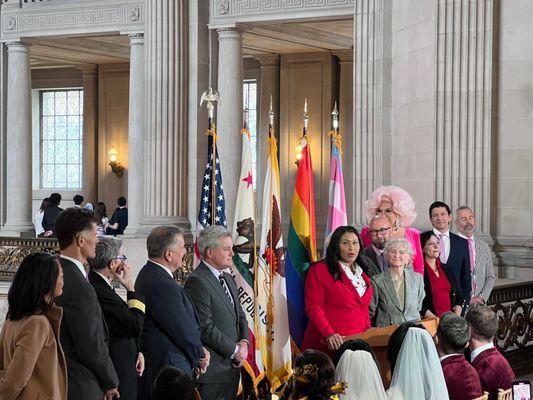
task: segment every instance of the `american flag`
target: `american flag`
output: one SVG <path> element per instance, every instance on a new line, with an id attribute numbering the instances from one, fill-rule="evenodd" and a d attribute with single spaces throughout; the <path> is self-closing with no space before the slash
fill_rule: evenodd
<path id="1" fill-rule="evenodd" d="M 208 132 L 208 160 L 203 178 L 197 225 L 198 232 L 209 225 L 220 225 L 226 227 L 227 225 L 225 213 L 225 202 L 222 181 L 222 176 L 220 166 L 220 160 L 218 156 L 218 151 L 216 145 L 216 134 L 214 124 L 212 124 L 211 128 Z"/>

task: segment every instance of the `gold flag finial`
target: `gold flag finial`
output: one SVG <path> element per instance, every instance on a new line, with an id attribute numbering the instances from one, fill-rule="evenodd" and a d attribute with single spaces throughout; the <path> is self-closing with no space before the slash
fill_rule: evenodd
<path id="1" fill-rule="evenodd" d="M 218 102 L 219 103 L 223 102 L 218 91 L 214 91 L 210 86 L 206 91 L 204 91 L 201 97 L 200 102 L 200 106 L 202 106 L 204 102 L 205 101 L 207 105 L 208 113 L 208 117 L 213 120 L 214 114 L 214 103 Z"/>
<path id="2" fill-rule="evenodd" d="M 307 131 L 308 123 L 308 117 L 307 108 L 308 110 L 307 103 L 307 98 L 305 98 L 304 105 L 304 113 L 303 117 L 304 127 L 304 135 Z"/>
<path id="3" fill-rule="evenodd" d="M 331 114 L 332 116 L 332 125 L 333 131 L 338 131 L 339 125 L 339 114 L 337 106 L 337 102 L 335 100 L 334 108 Z"/>

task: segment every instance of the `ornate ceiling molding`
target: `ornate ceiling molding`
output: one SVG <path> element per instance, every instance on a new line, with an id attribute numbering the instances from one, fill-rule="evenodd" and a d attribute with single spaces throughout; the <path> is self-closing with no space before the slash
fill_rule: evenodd
<path id="1" fill-rule="evenodd" d="M 354 0 L 210 0 L 210 25 L 214 27 L 245 22 L 270 21 L 275 21 L 306 18 L 331 17 L 354 15 Z"/>
<path id="2" fill-rule="evenodd" d="M 51 0 L 43 3 L 28 3 L 20 7 L 9 4 L 2 5 L 1 30 L 1 41 L 17 40 L 24 37 L 32 37 L 52 35 L 76 35 L 96 33 L 105 33 L 118 32 L 123 33 L 144 32 L 144 0 L 93 0 L 89 2 L 85 0 Z"/>

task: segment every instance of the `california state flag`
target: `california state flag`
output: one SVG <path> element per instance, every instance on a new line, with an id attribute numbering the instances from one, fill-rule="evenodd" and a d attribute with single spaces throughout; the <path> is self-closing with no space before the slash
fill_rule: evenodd
<path id="1" fill-rule="evenodd" d="M 264 183 L 262 228 L 256 280 L 256 301 L 255 324 L 256 337 L 259 344 L 256 359 L 262 359 L 265 372 L 270 384 L 272 393 L 287 381 L 292 374 L 290 337 L 288 319 L 286 285 L 284 273 L 283 246 L 281 231 L 280 208 L 280 179 L 277 155 L 277 143 L 271 126 L 269 132 L 269 153 L 267 161 L 267 169 Z"/>
<path id="2" fill-rule="evenodd" d="M 237 285 L 240 302 L 247 319 L 249 330 L 249 339 L 250 343 L 248 357 L 243 366 L 251 377 L 255 388 L 264 375 L 260 358 L 262 354 L 255 352 L 256 342 L 254 316 L 255 310 L 254 287 L 256 264 L 256 245 L 254 228 L 255 224 L 255 212 L 252 167 L 252 157 L 250 133 L 245 124 L 241 132 L 242 136 L 242 164 L 238 189 L 233 230 L 234 251 L 232 273 Z"/>

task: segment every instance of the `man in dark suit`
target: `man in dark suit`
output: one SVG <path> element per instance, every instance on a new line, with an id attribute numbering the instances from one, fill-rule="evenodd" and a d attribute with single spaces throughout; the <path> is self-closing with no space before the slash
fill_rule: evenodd
<path id="1" fill-rule="evenodd" d="M 464 355 L 465 350 L 468 345 L 470 337 L 470 331 L 467 321 L 463 318 L 451 312 L 442 315 L 437 331 L 436 340 L 436 345 L 443 371 L 450 400 L 471 400 L 479 397 L 483 394 L 478 373 L 469 363 L 466 359 Z"/>
<path id="2" fill-rule="evenodd" d="M 118 389 L 122 399 L 137 399 L 137 375 L 142 376 L 144 369 L 144 358 L 142 353 L 138 351 L 138 343 L 142 330 L 144 320 L 145 304 L 144 296 L 135 292 L 133 282 L 130 275 L 130 267 L 125 263 L 126 257 L 121 253 L 122 240 L 114 237 L 100 237 L 96 247 L 96 256 L 88 261 L 91 269 L 88 274 L 88 278 L 96 293 L 106 322 L 109 329 L 109 352 L 119 379 L 119 385 Z M 117 280 L 127 291 L 127 303 L 117 294 L 111 282 Z"/>
<path id="3" fill-rule="evenodd" d="M 176 367 L 191 375 L 197 375 L 205 372 L 209 363 L 209 352 L 203 348 L 201 338 L 200 329 L 193 305 L 182 287 L 178 285 L 173 276 L 173 272 L 182 266 L 182 261 L 186 251 L 184 239 L 182 232 L 179 228 L 172 226 L 160 226 L 152 230 L 147 239 L 147 250 L 149 259 L 138 275 L 135 285 L 136 292 L 144 296 L 146 301 L 146 313 L 141 342 L 141 349 L 146 359 L 146 369 L 141 379 L 139 391 L 139 399 L 150 400 L 152 395 L 154 380 L 162 368 L 168 365 Z"/>
<path id="4" fill-rule="evenodd" d="M 95 291 L 87 280 L 84 266 L 90 258 L 94 257 L 97 240 L 96 221 L 91 211 L 79 208 L 68 208 L 59 215 L 56 221 L 55 228 L 61 252 L 60 262 L 64 273 L 64 286 L 62 295 L 56 299 L 56 305 L 63 307 L 63 318 L 60 333 L 60 340 L 66 359 L 68 370 L 68 400 L 74 400 L 108 400 L 119 397 L 118 386 L 119 381 L 108 351 L 108 333 Z"/>
<path id="5" fill-rule="evenodd" d="M 450 231 L 450 224 L 452 220 L 451 210 L 448 205 L 440 201 L 433 202 L 429 209 L 430 220 L 434 228 L 433 231 L 439 240 L 440 255 L 439 256 L 442 267 L 448 272 L 448 276 L 454 280 L 457 287 L 461 289 L 461 295 L 466 305 L 469 304 L 472 287 L 471 282 L 470 259 L 470 255 L 467 241 L 460 237 Z M 467 307 L 463 307 L 464 312 Z"/>
<path id="6" fill-rule="evenodd" d="M 186 281 L 185 288 L 193 303 L 199 319 L 202 335 L 202 342 L 212 353 L 211 363 L 206 373 L 197 380 L 200 393 L 202 398 L 215 400 L 224 399 L 232 400 L 236 398 L 240 375 L 240 369 L 248 354 L 248 327 L 245 315 L 241 307 L 237 290 L 236 284 L 231 275 L 224 271 L 232 264 L 233 248 L 233 241 L 230 233 L 226 228 L 219 226 L 209 226 L 198 235 L 198 245 L 202 259 L 201 263 L 193 272 Z"/>
<path id="7" fill-rule="evenodd" d="M 497 400 L 498 389 L 506 390 L 511 388 L 513 380 L 516 379 L 515 374 L 507 361 L 494 345 L 494 337 L 498 331 L 498 319 L 496 315 L 489 306 L 478 304 L 473 304 L 465 318 L 470 325 L 471 333 L 469 347 L 471 351 L 470 358 L 472 364 L 479 374 L 482 390 L 489 392 L 489 400 Z"/>
<path id="8" fill-rule="evenodd" d="M 109 234 L 116 236 L 117 235 L 122 235 L 128 224 L 128 210 L 126 206 L 127 201 L 125 197 L 122 196 L 118 198 L 117 203 L 118 206 L 113 213 L 111 218 L 109 221 Z"/>
<path id="9" fill-rule="evenodd" d="M 55 229 L 54 229 L 56 221 L 59 215 L 63 210 L 63 209 L 59 207 L 62 198 L 59 193 L 52 193 L 49 198 L 49 203 L 48 207 L 44 211 L 43 216 L 42 225 L 44 232 L 41 236 L 47 237 L 51 237 L 55 236 Z"/>
<path id="10" fill-rule="evenodd" d="M 383 216 L 376 216 L 370 221 L 369 228 L 369 233 L 372 243 L 363 250 L 362 258 L 366 265 L 362 267 L 365 273 L 370 277 L 378 274 L 389 268 L 383 251 L 385 245 L 390 238 L 390 225 L 388 219 Z"/>

